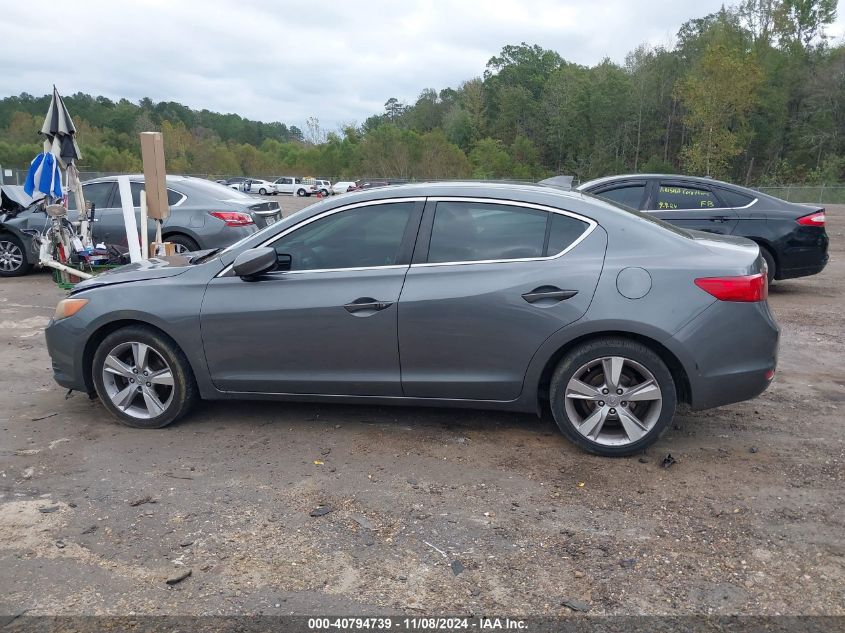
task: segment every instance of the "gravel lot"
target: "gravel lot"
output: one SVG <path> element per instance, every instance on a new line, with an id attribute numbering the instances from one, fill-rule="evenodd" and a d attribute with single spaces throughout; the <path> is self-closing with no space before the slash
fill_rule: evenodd
<path id="1" fill-rule="evenodd" d="M 52 379 L 42 331 L 61 295 L 45 272 L 0 284 L 0 614 L 139 614 L 428 613 L 565 614 L 564 601 L 584 603 L 591 614 L 845 614 L 845 487 L 843 481 L 845 310 L 845 205 L 828 211 L 833 260 L 821 276 L 775 284 L 769 298 L 783 331 L 779 371 L 772 387 L 757 400 L 702 413 L 680 413 L 675 426 L 644 458 L 604 459 L 583 454 L 563 439 L 550 419 L 494 412 L 270 403 L 205 403 L 188 419 L 162 431 L 139 431 L 116 425 L 98 402 L 77 393 L 68 400 Z M 286 215 L 313 199 L 279 198 Z M 189 569 L 193 575 L 172 586 L 164 582 Z M 660 465 L 669 452 L 678 462 L 668 469 Z M 322 516 L 309 516 L 320 505 L 332 508 Z"/>

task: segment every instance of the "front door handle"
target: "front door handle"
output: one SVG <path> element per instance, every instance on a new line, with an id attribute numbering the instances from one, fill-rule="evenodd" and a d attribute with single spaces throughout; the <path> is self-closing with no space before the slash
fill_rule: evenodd
<path id="1" fill-rule="evenodd" d="M 731 218 L 728 216 L 715 216 L 709 219 L 711 220 L 709 221 L 714 222 L 723 223 L 729 221 Z"/>
<path id="2" fill-rule="evenodd" d="M 563 290 L 554 286 L 542 286 L 520 296 L 527 302 L 533 304 L 545 300 L 544 303 L 554 303 L 571 298 L 577 294 L 578 290 Z"/>
<path id="3" fill-rule="evenodd" d="M 363 297 L 343 306 L 348 312 L 353 314 L 358 313 L 369 312 L 374 313 L 385 309 L 394 304 L 391 302 L 379 301 L 371 297 Z"/>

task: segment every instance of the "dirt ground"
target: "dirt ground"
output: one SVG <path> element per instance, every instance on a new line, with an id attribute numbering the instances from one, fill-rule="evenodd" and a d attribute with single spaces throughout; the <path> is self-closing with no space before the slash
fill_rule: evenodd
<path id="1" fill-rule="evenodd" d="M 189 419 L 160 431 L 133 430 L 114 423 L 99 403 L 77 393 L 70 398 L 53 382 L 42 331 L 61 295 L 44 272 L 0 284 L 0 614 L 359 614 L 364 613 L 565 614 L 574 600 L 594 614 L 845 614 L 845 443 L 845 373 L 840 362 L 845 351 L 845 205 L 828 211 L 833 260 L 821 276 L 776 283 L 769 299 L 782 329 L 779 370 L 773 386 L 757 400 L 702 413 L 680 413 L 675 425 L 645 457 L 609 460 L 586 455 L 565 441 L 549 418 L 491 412 L 269 403 L 204 403 Z M 280 199 L 286 214 L 308 201 Z M 164 582 L 190 570 L 193 575 L 172 586 Z M 678 461 L 668 469 L 660 465 L 669 452 Z M 317 517 L 309 515 L 323 505 L 332 511 Z"/>

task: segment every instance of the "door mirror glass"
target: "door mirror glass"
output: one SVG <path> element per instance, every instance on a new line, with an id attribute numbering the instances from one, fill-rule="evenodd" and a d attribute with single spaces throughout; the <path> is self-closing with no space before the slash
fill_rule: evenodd
<path id="1" fill-rule="evenodd" d="M 259 275 L 270 272 L 276 269 L 277 263 L 277 255 L 275 249 L 265 247 L 248 250 L 238 255 L 233 264 L 233 272 L 238 276 L 245 279 L 251 279 Z"/>

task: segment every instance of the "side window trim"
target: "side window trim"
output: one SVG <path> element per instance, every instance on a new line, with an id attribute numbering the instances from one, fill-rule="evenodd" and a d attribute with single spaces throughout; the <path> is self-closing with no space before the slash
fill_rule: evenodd
<path id="1" fill-rule="evenodd" d="M 732 206 L 721 207 L 719 208 L 732 209 L 746 209 L 750 207 L 758 201 L 758 197 L 751 194 L 751 200 L 747 204 L 739 206 Z M 724 199 L 719 195 L 722 192 L 729 191 L 727 188 L 723 187 L 714 186 L 713 188 L 715 193 L 722 203 L 724 203 Z M 749 197 L 748 194 L 741 192 L 736 192 L 739 194 L 744 196 Z"/>
<path id="2" fill-rule="evenodd" d="M 345 205 L 331 209 L 308 218 L 270 237 L 251 248 L 258 248 L 271 246 L 276 241 L 311 223 L 338 213 L 357 208 L 385 204 L 415 202 L 400 250 L 399 258 L 403 256 L 405 263 L 389 265 L 341 268 L 303 270 L 297 271 L 277 271 L 269 274 L 279 276 L 300 274 L 363 270 L 390 269 L 407 269 L 410 265 L 410 251 L 406 257 L 405 242 L 414 232 L 411 227 L 416 227 L 417 233 L 426 197 L 403 197 L 373 200 Z M 214 277 L 228 277 L 233 276 L 233 264 L 229 264 Z"/>
<path id="3" fill-rule="evenodd" d="M 173 204 L 169 204 L 169 207 L 177 207 L 183 204 L 187 199 L 187 195 L 184 194 L 170 188 L 166 188 L 168 192 L 171 192 L 181 197 L 180 198 L 179 201 Z"/>
<path id="4" fill-rule="evenodd" d="M 590 235 L 598 225 L 596 221 L 576 213 L 550 206 L 519 201 L 509 201 L 496 199 L 453 196 L 441 196 L 439 197 L 429 197 L 426 205 L 424 217 L 420 229 L 420 234 L 411 267 L 433 267 L 462 265 L 544 261 L 559 259 L 576 247 Z M 586 223 L 588 227 L 580 236 L 559 253 L 546 256 L 506 259 L 476 260 L 445 262 L 426 262 L 433 228 L 435 206 L 439 202 L 471 202 L 483 204 L 500 204 L 504 206 L 520 207 L 564 215 Z M 548 217 L 546 230 L 548 235 L 552 217 Z"/>

